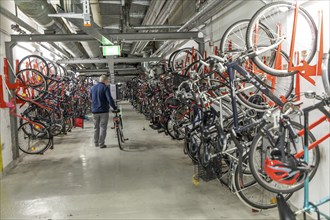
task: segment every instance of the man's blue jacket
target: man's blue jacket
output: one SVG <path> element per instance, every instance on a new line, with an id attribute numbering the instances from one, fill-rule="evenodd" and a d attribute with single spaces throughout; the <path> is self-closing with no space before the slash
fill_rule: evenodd
<path id="1" fill-rule="evenodd" d="M 99 83 L 95 85 L 92 87 L 90 92 L 91 96 L 91 107 L 92 113 L 108 113 L 110 108 L 110 105 L 113 109 L 117 109 L 117 108 L 113 99 L 110 92 L 110 88 L 103 83 L 100 83 L 99 81 Z"/>

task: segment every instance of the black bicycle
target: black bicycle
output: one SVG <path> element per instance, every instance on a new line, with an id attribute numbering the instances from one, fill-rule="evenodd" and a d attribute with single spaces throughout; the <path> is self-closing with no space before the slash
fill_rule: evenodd
<path id="1" fill-rule="evenodd" d="M 115 113 L 115 116 L 113 118 L 114 125 L 113 129 L 115 129 L 118 142 L 118 143 L 120 150 L 123 150 L 122 143 L 123 143 L 129 139 L 127 138 L 125 138 L 123 132 L 123 123 L 122 118 L 120 112 L 120 110 L 114 110 L 111 112 Z"/>

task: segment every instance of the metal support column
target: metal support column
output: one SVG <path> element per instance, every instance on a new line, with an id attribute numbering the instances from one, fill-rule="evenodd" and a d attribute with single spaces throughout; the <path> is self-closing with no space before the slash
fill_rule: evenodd
<path id="1" fill-rule="evenodd" d="M 112 56 L 107 56 L 108 62 L 109 71 L 110 75 L 110 83 L 113 84 L 115 83 L 115 74 L 114 61 L 114 57 Z"/>
<path id="2" fill-rule="evenodd" d="M 18 140 L 17 125 L 17 117 L 14 116 L 10 114 L 10 123 L 11 135 L 13 160 L 16 160 L 19 156 Z M 12 42 L 5 42 L 5 46 L 6 56 L 11 67 L 15 68 L 15 67 L 13 60 L 13 49 L 16 45 L 18 43 Z M 9 69 L 9 77 L 10 83 L 14 83 L 15 82 L 14 71 L 13 73 L 10 67 Z M 12 95 L 12 94 L 9 93 L 9 97 L 14 98 Z M 16 101 L 14 103 L 16 106 Z"/>
<path id="3" fill-rule="evenodd" d="M 200 52 L 202 56 L 204 56 L 205 46 L 205 45 L 204 41 L 198 40 L 200 41 L 196 41 L 198 45 L 199 49 L 199 53 Z"/>

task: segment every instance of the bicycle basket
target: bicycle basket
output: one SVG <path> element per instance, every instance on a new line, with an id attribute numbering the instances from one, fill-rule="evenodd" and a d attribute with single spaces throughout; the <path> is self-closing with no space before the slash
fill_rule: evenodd
<path id="1" fill-rule="evenodd" d="M 189 76 L 185 76 L 177 74 L 178 73 L 173 73 L 173 87 L 177 89 L 182 82 L 188 80 L 189 78 Z"/>
<path id="2" fill-rule="evenodd" d="M 221 171 L 220 169 L 221 159 L 217 157 L 215 158 L 213 158 L 211 162 L 205 167 L 200 164 L 197 165 L 198 177 L 199 178 L 206 182 L 217 179 L 217 178 L 221 177 Z"/>

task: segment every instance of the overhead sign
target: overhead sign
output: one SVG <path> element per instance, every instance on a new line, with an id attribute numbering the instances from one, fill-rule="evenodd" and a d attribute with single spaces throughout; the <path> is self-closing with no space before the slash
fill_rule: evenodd
<path id="1" fill-rule="evenodd" d="M 120 45 L 114 45 L 112 46 L 102 46 L 103 54 L 103 56 L 117 56 L 121 54 Z"/>

